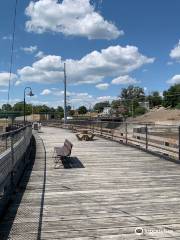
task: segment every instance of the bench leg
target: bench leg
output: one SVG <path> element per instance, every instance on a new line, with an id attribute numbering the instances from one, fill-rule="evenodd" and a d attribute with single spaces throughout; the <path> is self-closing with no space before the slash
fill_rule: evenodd
<path id="1" fill-rule="evenodd" d="M 54 169 L 59 169 L 61 166 L 62 157 L 60 156 L 56 156 L 55 159 L 54 164 L 55 162 Z"/>
<path id="2" fill-rule="evenodd" d="M 61 165 L 59 164 L 61 163 L 55 163 L 54 168 L 55 169 L 59 169 Z"/>

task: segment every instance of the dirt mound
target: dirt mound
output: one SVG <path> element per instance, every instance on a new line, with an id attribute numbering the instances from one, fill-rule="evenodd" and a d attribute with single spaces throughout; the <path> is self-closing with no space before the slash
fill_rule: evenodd
<path id="1" fill-rule="evenodd" d="M 137 117 L 136 118 L 132 118 L 128 119 L 130 122 L 134 122 L 145 123 L 145 122 L 150 123 L 157 123 L 162 124 L 160 123 L 173 124 L 180 124 L 180 110 L 176 110 L 164 109 L 163 107 L 159 108 L 160 109 L 155 108 L 151 110 L 145 114 Z"/>

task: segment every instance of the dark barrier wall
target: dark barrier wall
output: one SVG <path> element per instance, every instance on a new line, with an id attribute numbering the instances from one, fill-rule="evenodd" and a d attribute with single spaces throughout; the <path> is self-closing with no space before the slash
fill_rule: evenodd
<path id="1" fill-rule="evenodd" d="M 32 127 L 33 126 L 29 125 L 16 130 L 6 133 L 0 135 L 0 217 L 1 217 L 4 211 L 5 207 L 8 203 L 15 188 L 29 160 L 29 155 L 31 150 L 32 136 Z"/>

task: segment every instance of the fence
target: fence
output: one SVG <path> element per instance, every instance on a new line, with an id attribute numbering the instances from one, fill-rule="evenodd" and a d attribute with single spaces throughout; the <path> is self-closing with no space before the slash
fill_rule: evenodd
<path id="1" fill-rule="evenodd" d="M 11 194 L 14 190 L 14 188 L 17 184 L 27 163 L 28 155 L 30 151 L 28 151 L 31 144 L 32 134 L 32 129 L 31 125 L 27 125 L 29 126 L 22 127 L 16 130 L 1 134 L 0 135 L 0 216 L 3 211 L 4 207 L 7 203 L 10 198 Z"/>
<path id="2" fill-rule="evenodd" d="M 97 135 L 103 137 L 122 143 L 137 147 L 153 153 L 159 154 L 168 157 L 172 158 L 176 160 L 180 160 L 180 148 L 179 144 L 180 140 L 180 127 L 175 125 L 167 125 L 147 124 L 129 123 L 125 122 L 95 121 L 83 121 L 69 120 L 68 124 L 64 125 L 58 121 L 50 121 L 43 124 L 50 126 L 61 127 L 71 129 L 75 132 L 76 131 L 81 131 L 81 129 L 87 129 L 93 132 Z"/>

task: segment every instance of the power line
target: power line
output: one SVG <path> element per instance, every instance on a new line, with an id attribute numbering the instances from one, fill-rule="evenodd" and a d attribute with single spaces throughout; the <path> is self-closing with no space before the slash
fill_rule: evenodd
<path id="1" fill-rule="evenodd" d="M 13 23 L 13 28 L 12 39 L 11 46 L 10 61 L 9 75 L 8 90 L 8 103 L 9 105 L 10 95 L 11 82 L 12 72 L 13 63 L 14 49 L 15 36 L 16 28 L 16 22 L 17 10 L 18 0 L 15 0 L 14 12 Z"/>

